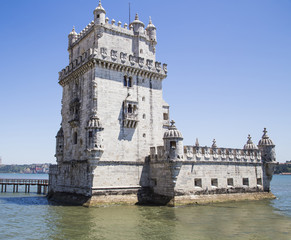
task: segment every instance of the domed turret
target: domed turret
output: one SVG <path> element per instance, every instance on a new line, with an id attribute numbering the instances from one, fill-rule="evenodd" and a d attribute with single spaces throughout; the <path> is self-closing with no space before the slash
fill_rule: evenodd
<path id="1" fill-rule="evenodd" d="M 68 37 L 68 41 L 69 47 L 74 43 L 77 37 L 77 34 L 75 30 L 75 26 L 73 26 L 73 28 L 71 32 L 69 33 Z"/>
<path id="2" fill-rule="evenodd" d="M 92 115 L 94 116 L 91 116 L 87 124 L 86 130 L 87 132 L 87 151 L 92 152 L 98 151 L 102 151 L 103 153 L 103 148 L 102 144 L 103 140 L 101 135 L 101 131 L 104 129 L 101 124 L 96 114 Z"/>
<path id="3" fill-rule="evenodd" d="M 63 161 L 63 157 L 64 141 L 64 135 L 62 127 L 61 127 L 57 133 L 56 138 L 56 152 L 55 156 L 57 160 L 57 162 L 61 162 Z"/>
<path id="4" fill-rule="evenodd" d="M 144 27 L 145 27 L 144 23 L 139 20 L 139 17 L 137 13 L 136 14 L 135 19 L 131 24 L 130 22 L 130 26 L 134 27 L 133 28 L 133 30 L 135 34 L 139 34 L 143 32 L 144 31 Z"/>
<path id="5" fill-rule="evenodd" d="M 258 145 L 259 147 L 268 146 L 275 146 L 272 141 L 267 134 L 267 131 L 265 127 L 263 133 L 264 131 L 264 133 L 261 140 L 259 141 Z"/>
<path id="6" fill-rule="evenodd" d="M 156 42 L 156 28 L 152 23 L 151 17 L 150 16 L 149 23 L 146 29 L 147 33 L 147 36 L 148 34 L 150 40 Z"/>
<path id="7" fill-rule="evenodd" d="M 177 138 L 184 140 L 183 139 L 181 132 L 178 130 L 177 129 L 175 125 L 174 125 L 175 123 L 172 119 L 171 123 L 171 127 L 170 125 L 168 129 L 164 134 L 164 137 L 162 138 L 166 139 Z"/>
<path id="8" fill-rule="evenodd" d="M 258 147 L 261 152 L 262 159 L 263 165 L 263 185 L 264 191 L 270 192 L 270 182 L 271 182 L 274 171 L 275 165 L 276 165 L 276 161 L 275 146 L 273 142 L 269 137 L 267 134 L 267 131 L 265 127 L 264 129 L 264 133 L 261 139 L 258 144 Z"/>
<path id="9" fill-rule="evenodd" d="M 167 158 L 174 160 L 175 159 L 182 159 L 183 157 L 183 138 L 181 133 L 176 127 L 174 124 L 176 123 L 172 120 L 171 123 L 171 127 L 170 125 L 168 129 L 164 134 L 164 138 L 163 136 L 164 142 L 165 152 L 167 156 Z"/>
<path id="10" fill-rule="evenodd" d="M 258 149 L 256 145 L 252 142 L 250 134 L 248 136 L 248 140 L 246 144 L 244 145 L 244 149 L 249 150 L 251 150 Z"/>
<path id="11" fill-rule="evenodd" d="M 94 20 L 95 24 L 105 24 L 105 16 L 106 12 L 104 8 L 103 8 L 101 4 L 101 0 L 99 0 L 99 4 L 96 8 L 93 13 L 94 13 Z"/>

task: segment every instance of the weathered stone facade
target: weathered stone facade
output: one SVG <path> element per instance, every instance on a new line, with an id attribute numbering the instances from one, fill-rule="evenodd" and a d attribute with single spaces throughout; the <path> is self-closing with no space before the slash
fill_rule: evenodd
<path id="1" fill-rule="evenodd" d="M 61 127 L 56 137 L 56 154 L 57 164 L 50 167 L 50 178 L 49 196 L 55 199 L 59 198 L 72 202 L 91 204 L 114 202 L 132 202 L 164 204 L 177 204 L 183 195 L 183 204 L 199 195 L 251 192 L 268 192 L 275 160 L 274 145 L 265 133 L 259 144 L 259 149 L 249 140 L 243 149 L 235 149 L 217 148 L 215 141 L 212 147 L 200 147 L 197 141 L 196 146 L 183 146 L 183 137 L 173 124 L 169 124 L 169 107 L 162 97 L 162 82 L 167 76 L 167 65 L 155 61 L 156 29 L 151 20 L 146 28 L 137 15 L 128 28 L 126 23 L 122 28 L 120 21 L 116 25 L 113 19 L 110 24 L 105 11 L 100 2 L 94 13 L 94 20 L 77 35 L 74 28 L 69 35 L 69 65 L 59 73 L 59 84 L 63 87 L 62 106 L 62 120 Z"/>

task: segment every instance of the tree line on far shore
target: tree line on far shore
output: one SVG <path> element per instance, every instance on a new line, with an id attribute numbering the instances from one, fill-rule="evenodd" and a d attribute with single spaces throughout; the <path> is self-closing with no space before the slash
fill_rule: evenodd
<path id="1" fill-rule="evenodd" d="M 15 165 L 0 165 L 0 173 L 48 173 L 49 169 L 49 164 L 45 163 L 47 164 L 33 164 Z"/>
<path id="2" fill-rule="evenodd" d="M 276 165 L 275 169 L 274 174 L 291 173 L 291 164 L 289 163 L 282 163 L 284 164 L 280 164 Z"/>

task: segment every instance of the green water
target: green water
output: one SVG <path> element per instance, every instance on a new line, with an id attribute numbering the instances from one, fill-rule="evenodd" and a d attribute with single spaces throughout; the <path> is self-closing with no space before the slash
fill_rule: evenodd
<path id="1" fill-rule="evenodd" d="M 49 204 L 44 196 L 35 194 L 13 193 L 0 193 L 0 239 L 126 239 L 163 239 L 167 240 L 184 239 L 291 239 L 291 176 L 274 176 L 272 186 L 273 192 L 280 197 L 274 200 L 254 201 L 234 202 L 201 206 L 192 206 L 172 208 L 166 207 L 124 206 L 116 206 L 93 208 L 88 208 L 72 206 L 61 206 Z"/>

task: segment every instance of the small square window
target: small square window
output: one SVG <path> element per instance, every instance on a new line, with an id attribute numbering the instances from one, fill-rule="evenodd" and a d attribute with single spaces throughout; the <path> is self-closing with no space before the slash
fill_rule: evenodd
<path id="1" fill-rule="evenodd" d="M 202 182 L 201 178 L 195 178 L 194 181 L 194 186 L 197 187 L 202 187 Z"/>
<path id="2" fill-rule="evenodd" d="M 233 178 L 228 178 L 227 181 L 227 185 L 230 186 L 234 186 L 233 182 Z"/>
<path id="3" fill-rule="evenodd" d="M 257 178 L 257 185 L 262 185 L 262 178 Z"/>
<path id="4" fill-rule="evenodd" d="M 243 178 L 243 185 L 248 186 L 249 186 L 249 179 L 247 178 Z"/>
<path id="5" fill-rule="evenodd" d="M 212 178 L 211 181 L 211 186 L 214 187 L 218 187 L 218 179 L 216 178 Z"/>

